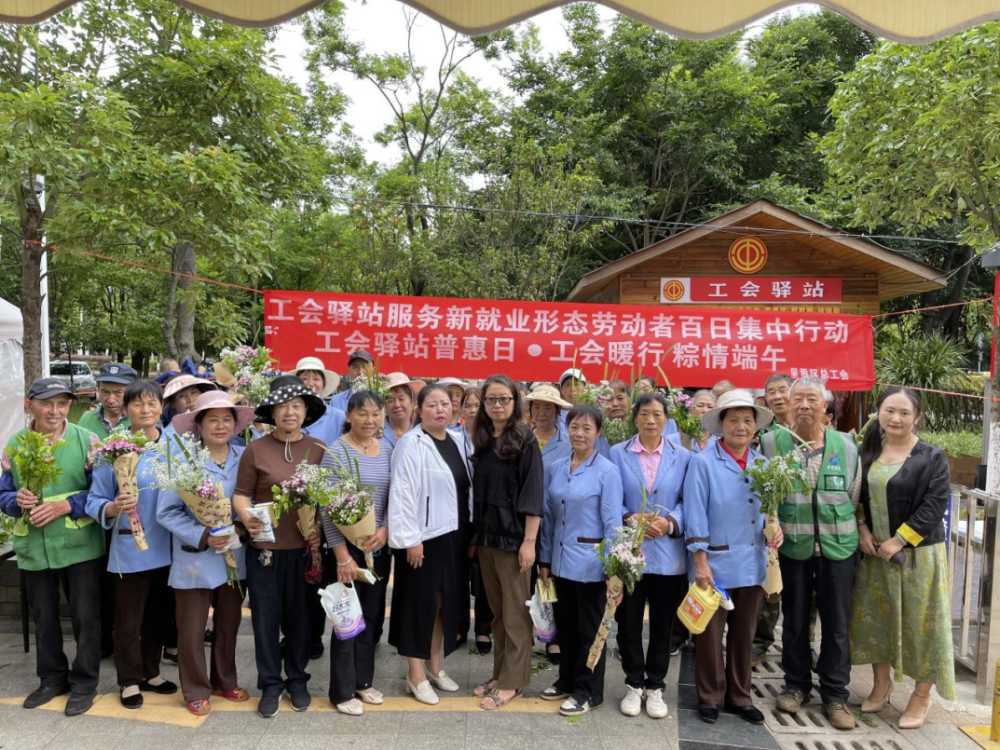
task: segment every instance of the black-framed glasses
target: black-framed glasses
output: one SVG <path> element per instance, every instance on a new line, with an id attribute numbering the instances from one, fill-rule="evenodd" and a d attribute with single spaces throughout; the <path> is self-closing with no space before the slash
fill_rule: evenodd
<path id="1" fill-rule="evenodd" d="M 514 398 L 510 396 L 486 396 L 484 400 L 487 406 L 493 406 L 497 404 L 500 404 L 504 406 L 511 404 Z"/>

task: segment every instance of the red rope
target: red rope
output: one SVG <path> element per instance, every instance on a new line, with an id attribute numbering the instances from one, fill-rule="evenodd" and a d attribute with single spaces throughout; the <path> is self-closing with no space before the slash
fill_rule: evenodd
<path id="1" fill-rule="evenodd" d="M 973 394 L 955 392 L 905 385 L 884 383 L 876 381 L 875 385 L 890 387 L 902 387 L 910 390 L 934 393 L 944 395 L 948 395 L 971 398 L 982 400 L 990 400 L 995 402 L 1000 401 L 1000 396 L 995 396 L 989 397 Z"/>
<path id="2" fill-rule="evenodd" d="M 884 313 L 872 316 L 872 319 L 884 317 L 895 316 L 910 313 L 961 306 L 993 301 L 995 297 L 989 297 L 975 300 L 916 308 L 906 309 L 906 310 Z"/>
<path id="3" fill-rule="evenodd" d="M 171 270 L 153 267 L 133 261 L 103 255 L 89 251 L 79 250 L 70 250 L 74 253 L 106 261 L 123 264 L 142 269 L 147 271 L 177 276 L 220 286 L 237 289 L 250 292 L 256 294 L 262 294 L 261 290 L 199 276 Z"/>

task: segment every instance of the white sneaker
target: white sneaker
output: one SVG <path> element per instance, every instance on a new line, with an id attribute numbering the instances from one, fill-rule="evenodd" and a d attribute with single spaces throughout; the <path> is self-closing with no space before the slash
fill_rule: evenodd
<path id="1" fill-rule="evenodd" d="M 632 717 L 639 715 L 642 707 L 643 689 L 626 685 L 626 693 L 620 704 L 620 710 L 622 714 Z"/>
<path id="2" fill-rule="evenodd" d="M 363 714 L 363 707 L 361 702 L 356 698 L 352 698 L 347 701 L 336 705 L 337 710 L 341 713 L 352 716 L 359 716 Z"/>
<path id="3" fill-rule="evenodd" d="M 459 691 L 459 686 L 446 673 L 443 669 L 436 675 L 431 670 L 426 670 L 428 680 L 436 687 L 441 690 L 448 692 L 455 692 Z"/>
<path id="4" fill-rule="evenodd" d="M 424 680 L 415 686 L 407 677 L 406 684 L 406 691 L 411 694 L 420 702 L 430 705 L 437 705 L 439 702 L 439 698 L 432 688 L 428 680 Z"/>
<path id="5" fill-rule="evenodd" d="M 666 717 L 668 713 L 668 709 L 667 705 L 663 699 L 663 689 L 646 690 L 646 712 L 650 719 L 661 719 Z"/>

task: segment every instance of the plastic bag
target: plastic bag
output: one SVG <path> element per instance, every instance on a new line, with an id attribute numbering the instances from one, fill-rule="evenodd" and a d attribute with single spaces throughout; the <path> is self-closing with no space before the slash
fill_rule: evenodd
<path id="1" fill-rule="evenodd" d="M 262 503 L 246 509 L 247 514 L 259 520 L 263 524 L 263 528 L 260 534 L 254 538 L 254 542 L 275 542 L 275 537 L 269 509 L 270 503 Z"/>
<path id="2" fill-rule="evenodd" d="M 348 640 L 365 630 L 365 624 L 359 598 L 354 588 L 340 583 L 336 583 L 318 591 L 322 606 L 331 622 L 335 636 L 340 640 Z"/>
<path id="3" fill-rule="evenodd" d="M 557 634 L 552 603 L 542 601 L 538 586 L 531 599 L 526 602 L 527 606 L 538 636 L 538 640 L 542 643 L 549 643 L 555 640 Z"/>

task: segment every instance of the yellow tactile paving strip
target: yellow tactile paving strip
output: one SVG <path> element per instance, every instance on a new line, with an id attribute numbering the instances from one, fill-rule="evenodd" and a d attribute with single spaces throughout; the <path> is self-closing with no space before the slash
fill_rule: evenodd
<path id="1" fill-rule="evenodd" d="M 189 712 L 179 695 L 165 696 L 152 693 L 143 693 L 144 706 L 137 710 L 126 709 L 122 706 L 117 693 L 107 693 L 97 697 L 93 706 L 86 715 L 116 719 L 160 723 L 191 728 L 200 727 L 209 717 L 196 717 Z M 460 713 L 480 711 L 480 699 L 473 697 L 442 697 L 439 703 L 433 706 L 421 703 L 410 697 L 387 697 L 382 705 L 364 705 L 365 712 L 437 712 Z M 560 703 L 543 701 L 539 698 L 518 698 L 503 708 L 502 712 L 556 714 Z M 234 703 L 217 696 L 212 702 L 212 713 L 231 712 L 256 712 L 257 696 L 243 703 Z M 327 699 L 314 696 L 308 713 L 338 713 L 335 708 Z M 63 696 L 35 710 L 64 711 L 67 697 Z M 0 705 L 20 706 L 25 697 L 0 698 Z M 281 700 L 281 711 L 292 712 L 291 706 L 286 697 Z"/>

